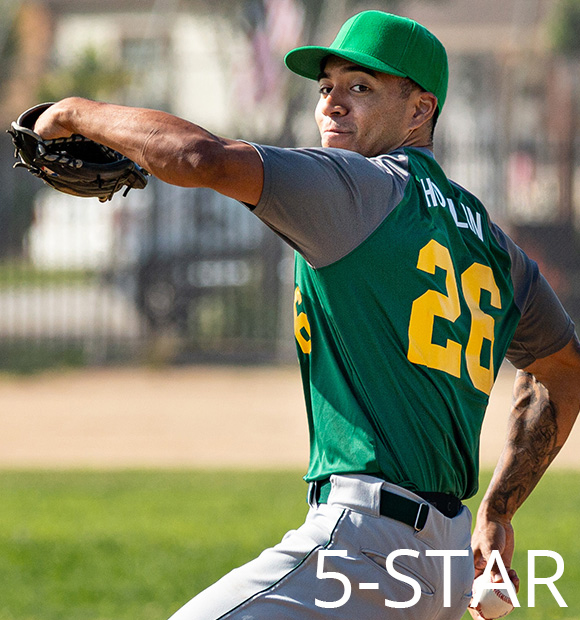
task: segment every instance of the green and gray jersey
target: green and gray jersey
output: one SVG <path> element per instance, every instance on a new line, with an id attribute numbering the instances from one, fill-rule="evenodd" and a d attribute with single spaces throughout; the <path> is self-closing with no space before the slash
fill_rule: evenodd
<path id="1" fill-rule="evenodd" d="M 255 145 L 264 163 L 264 191 L 254 213 L 296 249 L 294 323 L 310 430 L 310 463 L 306 480 L 323 479 L 334 473 L 370 473 L 414 491 L 439 491 L 466 498 L 477 491 L 480 430 L 494 380 L 505 356 L 520 368 L 563 347 L 573 335 L 574 326 L 536 266 L 490 219 L 479 199 L 448 179 L 428 149 L 405 148 L 373 159 L 339 149 L 283 149 Z"/>

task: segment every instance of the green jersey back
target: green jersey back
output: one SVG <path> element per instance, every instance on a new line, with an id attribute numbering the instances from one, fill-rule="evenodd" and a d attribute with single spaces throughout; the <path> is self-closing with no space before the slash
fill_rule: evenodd
<path id="1" fill-rule="evenodd" d="M 347 254 L 329 265 L 314 269 L 300 254 L 296 255 L 294 322 L 310 427 L 311 451 L 307 480 L 322 479 L 334 473 L 370 473 L 414 491 L 445 491 L 465 499 L 477 491 L 480 430 L 491 389 L 521 315 L 514 301 L 509 255 L 492 233 L 486 211 L 477 198 L 449 181 L 433 157 L 416 149 L 405 149 L 410 177 L 401 200 L 368 238 Z"/>

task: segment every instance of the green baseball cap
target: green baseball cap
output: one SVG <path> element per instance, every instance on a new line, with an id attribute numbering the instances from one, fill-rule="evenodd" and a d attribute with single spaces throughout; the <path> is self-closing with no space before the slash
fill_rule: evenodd
<path id="1" fill-rule="evenodd" d="M 357 13 L 344 23 L 335 39 L 329 47 L 315 46 L 303 46 L 290 51 L 285 58 L 286 66 L 295 73 L 307 78 L 317 80 L 319 76 L 323 59 L 330 55 L 335 55 L 367 68 L 392 75 L 409 78 L 437 97 L 440 112 L 446 99 L 448 80 L 448 64 L 446 51 L 442 44 L 433 34 L 420 24 L 410 19 L 396 15 L 374 10 Z"/>

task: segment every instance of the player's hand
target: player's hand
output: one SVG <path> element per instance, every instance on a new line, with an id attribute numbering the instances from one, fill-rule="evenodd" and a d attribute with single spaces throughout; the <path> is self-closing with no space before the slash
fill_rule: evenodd
<path id="1" fill-rule="evenodd" d="M 469 607 L 468 606 L 468 611 L 471 616 L 476 620 L 484 620 L 486 619 L 482 617 L 476 609 Z"/>
<path id="2" fill-rule="evenodd" d="M 474 560 L 475 578 L 483 573 L 493 550 L 499 550 L 504 565 L 517 593 L 519 591 L 520 581 L 516 571 L 511 566 L 514 549 L 514 531 L 511 523 L 505 521 L 488 519 L 479 516 L 472 537 L 472 545 Z M 491 578 L 494 583 L 504 581 L 496 563 L 492 569 Z M 475 609 L 469 608 L 470 615 L 476 620 L 485 620 Z"/>
<path id="3" fill-rule="evenodd" d="M 513 572 L 517 580 L 517 575 L 511 567 L 514 549 L 514 531 L 510 522 L 497 519 L 488 519 L 478 516 L 475 528 L 472 537 L 472 546 L 474 559 L 475 577 L 477 577 L 483 573 L 493 550 L 499 551 L 504 565 L 512 579 Z M 496 563 L 492 568 L 492 577 L 494 582 L 501 580 L 501 574 Z M 500 579 L 496 580 L 497 575 Z"/>
<path id="4" fill-rule="evenodd" d="M 69 111 L 69 107 L 68 100 L 64 100 L 54 104 L 46 109 L 38 118 L 34 126 L 34 131 L 46 140 L 61 138 L 68 138 L 74 133 L 65 127 L 63 120 Z"/>

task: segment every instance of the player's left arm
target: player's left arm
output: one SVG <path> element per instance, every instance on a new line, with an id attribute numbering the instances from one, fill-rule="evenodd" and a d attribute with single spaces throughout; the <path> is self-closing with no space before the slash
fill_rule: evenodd
<path id="1" fill-rule="evenodd" d="M 515 380 L 512 407 L 508 425 L 507 440 L 490 484 L 478 510 L 476 525 L 472 539 L 476 576 L 482 573 L 492 550 L 498 549 L 513 581 L 517 581 L 516 572 L 510 569 L 514 548 L 514 536 L 511 521 L 515 513 L 535 487 L 564 444 L 571 431 L 580 409 L 580 342 L 575 334 L 570 342 L 558 352 L 537 360 L 518 372 Z"/>
<path id="2" fill-rule="evenodd" d="M 263 166 L 260 156 L 253 147 L 246 143 L 217 136 L 195 124 L 165 112 L 142 108 L 136 108 L 71 97 L 58 102 L 47 109 L 36 122 L 35 131 L 46 139 L 67 137 L 74 133 L 79 134 L 105 145 L 123 154 L 160 179 L 171 184 L 187 187 L 208 187 L 235 199 L 254 205 L 259 201 L 263 185 Z"/>

